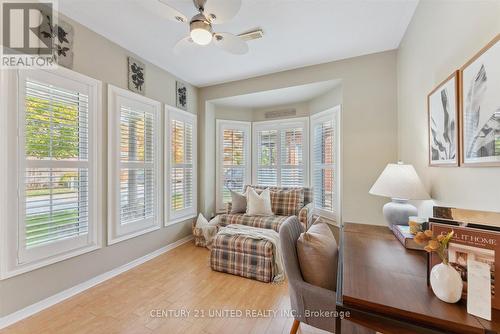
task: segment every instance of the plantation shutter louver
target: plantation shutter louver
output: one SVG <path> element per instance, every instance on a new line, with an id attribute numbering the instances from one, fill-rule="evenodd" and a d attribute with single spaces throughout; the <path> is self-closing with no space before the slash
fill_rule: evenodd
<path id="1" fill-rule="evenodd" d="M 51 244 L 63 240 L 88 235 L 89 229 L 89 95 L 28 78 L 24 82 L 25 87 L 24 134 L 24 168 L 22 213 L 24 217 L 24 227 L 21 234 L 25 238 L 21 241 L 27 249 Z"/>
<path id="2" fill-rule="evenodd" d="M 135 109 L 125 105 L 120 106 L 120 224 L 124 225 L 134 221 L 154 218 L 156 198 L 155 197 L 157 185 L 155 181 L 155 160 L 153 142 L 154 144 L 155 130 L 153 125 L 154 119 L 153 113 Z"/>
<path id="3" fill-rule="evenodd" d="M 299 187 L 304 185 L 303 147 L 304 143 L 303 138 L 303 128 L 292 128 L 290 129 L 285 129 L 281 131 L 281 186 L 288 187 Z"/>
<path id="4" fill-rule="evenodd" d="M 267 186 L 277 186 L 278 182 L 277 154 L 278 138 L 278 132 L 275 130 L 264 130 L 257 132 L 257 143 L 258 147 L 257 166 L 257 181 L 258 185 Z"/>
<path id="5" fill-rule="evenodd" d="M 256 160 L 256 170 L 254 173 L 254 183 L 261 186 L 298 187 L 305 187 L 308 183 L 308 118 L 298 118 L 294 119 L 287 119 L 275 121 L 254 122 L 254 134 L 256 137 L 256 141 L 254 149 L 254 157 Z"/>
<path id="6" fill-rule="evenodd" d="M 171 207 L 173 211 L 180 210 L 192 207 L 192 203 L 193 195 L 192 190 L 193 176 L 192 153 L 192 125 L 178 120 L 172 120 L 172 153 L 173 151 L 171 182 L 172 180 L 172 188 Z"/>
<path id="7" fill-rule="evenodd" d="M 224 177 L 223 194 L 223 203 L 228 203 L 231 199 L 231 194 L 229 190 L 240 192 L 242 193 L 246 176 L 246 160 L 247 158 L 245 154 L 245 134 L 243 130 L 229 129 L 223 129 L 223 173 Z"/>
<path id="8" fill-rule="evenodd" d="M 155 230 L 161 227 L 161 194 L 160 173 L 161 159 L 160 142 L 161 132 L 159 127 L 160 119 L 161 103 L 148 98 L 108 84 L 108 221 L 108 244 L 114 244 Z"/>
<path id="9" fill-rule="evenodd" d="M 243 192 L 244 186 L 251 183 L 251 156 L 250 152 L 251 144 L 251 122 L 228 120 L 216 119 L 216 208 L 217 212 L 224 212 L 226 209 L 226 204 L 231 202 L 231 190 L 239 193 Z"/>
<path id="10" fill-rule="evenodd" d="M 170 169 L 168 176 L 169 190 L 169 214 L 170 219 L 180 219 L 195 213 L 196 209 L 195 196 L 196 177 L 195 162 L 195 140 L 196 130 L 194 121 L 196 116 L 176 110 L 169 110 L 169 116 L 167 121 L 169 134 L 169 145 L 166 146 Z"/>
<path id="11" fill-rule="evenodd" d="M 315 207 L 331 212 L 335 212 L 336 203 L 335 182 L 335 123 L 333 119 L 319 121 L 313 125 L 313 131 L 313 177 L 314 199 Z"/>

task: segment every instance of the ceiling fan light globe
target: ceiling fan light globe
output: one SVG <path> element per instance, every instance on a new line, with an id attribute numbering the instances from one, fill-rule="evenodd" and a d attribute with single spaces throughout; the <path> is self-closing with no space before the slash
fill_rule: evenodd
<path id="1" fill-rule="evenodd" d="M 209 31 L 205 29 L 200 28 L 196 28 L 191 30 L 190 35 L 192 39 L 196 44 L 203 45 L 209 45 L 212 40 L 212 33 Z"/>

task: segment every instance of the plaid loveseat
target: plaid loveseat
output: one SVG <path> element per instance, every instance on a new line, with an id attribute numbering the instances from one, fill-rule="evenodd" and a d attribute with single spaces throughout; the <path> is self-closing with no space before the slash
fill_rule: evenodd
<path id="1" fill-rule="evenodd" d="M 310 225 L 312 218 L 312 205 L 313 195 L 312 188 L 304 187 L 300 188 L 294 187 L 278 187 L 256 186 L 250 186 L 258 191 L 269 188 L 271 192 L 271 197 L 272 211 L 276 214 L 272 216 L 249 216 L 243 213 L 231 213 L 231 203 L 227 203 L 226 212 L 227 213 L 220 215 L 218 226 L 226 226 L 230 224 L 238 224 L 262 228 L 273 229 L 278 232 L 281 225 L 287 218 L 294 215 L 298 216 L 299 220 L 303 225 L 306 230 Z M 299 206 L 296 208 L 290 206 L 291 201 L 288 201 L 286 197 L 275 195 L 279 192 L 286 192 L 290 190 L 299 190 L 303 191 L 303 201 L 300 201 Z M 249 185 L 245 185 L 244 192 L 246 190 Z"/>

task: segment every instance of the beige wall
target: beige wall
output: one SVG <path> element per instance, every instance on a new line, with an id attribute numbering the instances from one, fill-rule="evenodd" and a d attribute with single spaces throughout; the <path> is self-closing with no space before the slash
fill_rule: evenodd
<path id="1" fill-rule="evenodd" d="M 500 168 L 460 168 L 428 167 L 428 134 L 426 98 L 428 93 L 438 84 L 456 70 L 500 32 L 500 0 L 484 1 L 449 1 L 421 0 L 412 21 L 400 46 L 397 57 L 398 63 L 399 157 L 406 162 L 413 164 L 437 203 L 471 209 L 500 211 Z M 430 213 L 430 205 L 423 205 L 420 212 L 426 215 Z"/>
<path id="2" fill-rule="evenodd" d="M 270 120 L 265 117 L 266 112 L 278 110 L 295 109 L 296 113 L 294 116 L 288 116 L 273 118 L 274 119 L 286 118 L 301 117 L 305 117 L 309 116 L 309 101 L 306 101 L 298 103 L 290 104 L 286 104 L 277 106 L 261 108 L 253 108 L 253 121 L 263 121 Z"/>
<path id="3" fill-rule="evenodd" d="M 206 102 L 214 99 L 300 85 L 334 79 L 342 79 L 342 92 L 339 98 L 343 105 L 342 126 L 343 176 L 342 205 L 344 221 L 373 224 L 385 224 L 382 215 L 382 209 L 385 199 L 368 195 L 369 189 L 387 163 L 396 161 L 397 155 L 396 51 L 390 51 L 312 66 L 267 75 L 209 87 L 201 88 L 199 92 L 199 123 L 203 133 L 200 133 L 200 138 L 206 138 L 205 134 L 211 131 L 212 123 L 205 120 L 212 114 L 212 107 Z M 213 154 L 206 140 L 200 144 L 206 145 L 206 150 L 200 154 L 200 209 L 207 213 L 213 212 L 213 200 L 215 192 L 215 170 L 209 167 L 213 164 Z M 330 95 L 330 101 L 335 101 Z"/>
<path id="4" fill-rule="evenodd" d="M 0 317 L 4 316 L 13 312 L 94 277 L 149 253 L 186 236 L 190 235 L 190 222 L 184 222 L 156 231 L 108 247 L 26 273 L 0 282 Z M 74 70 L 102 81 L 103 85 L 103 113 L 100 121 L 104 130 L 103 137 L 105 142 L 107 137 L 107 91 L 106 84 L 109 83 L 127 89 L 127 57 L 130 53 L 101 36 L 72 21 L 75 29 L 74 60 Z M 146 96 L 171 105 L 175 105 L 175 77 L 153 65 L 147 63 L 146 70 Z M 189 87 L 189 94 L 188 107 L 190 112 L 197 113 L 197 88 Z M 101 166 L 105 171 L 107 158 L 106 146 L 103 142 Z M 106 238 L 106 209 L 101 218 L 103 234 Z M 107 181 L 104 177 L 104 182 L 100 190 L 105 194 Z"/>
<path id="5" fill-rule="evenodd" d="M 338 105 L 342 105 L 342 85 L 340 85 L 332 90 L 311 100 L 308 104 L 309 110 L 310 115 L 313 115 L 317 113 L 321 112 Z"/>
<path id="6" fill-rule="evenodd" d="M 229 120 L 246 121 L 251 122 L 253 119 L 253 108 L 244 108 L 228 107 L 224 106 L 214 105 L 215 117 L 217 119 Z M 214 125 L 215 127 L 215 122 Z"/>

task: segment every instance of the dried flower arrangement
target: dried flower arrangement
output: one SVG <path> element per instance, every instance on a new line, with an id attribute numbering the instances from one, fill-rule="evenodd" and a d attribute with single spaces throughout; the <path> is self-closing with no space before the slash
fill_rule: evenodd
<path id="1" fill-rule="evenodd" d="M 434 238 L 433 232 L 430 230 L 426 230 L 422 232 L 418 232 L 413 239 L 420 245 L 425 245 L 424 250 L 430 253 L 435 251 L 446 266 L 448 263 L 448 253 L 447 251 L 449 242 L 453 236 L 454 232 L 453 230 L 445 235 L 441 234 Z"/>

